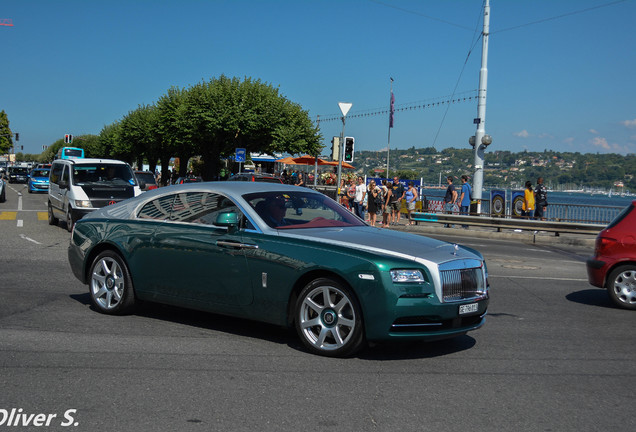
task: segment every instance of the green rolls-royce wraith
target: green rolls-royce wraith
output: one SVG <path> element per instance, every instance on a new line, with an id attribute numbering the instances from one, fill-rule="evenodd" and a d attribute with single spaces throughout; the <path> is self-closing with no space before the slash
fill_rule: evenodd
<path id="1" fill-rule="evenodd" d="M 111 314 L 130 314 L 138 300 L 152 301 L 294 327 L 303 343 L 311 352 L 329 356 L 349 356 L 371 341 L 410 339 L 429 340 L 459 336 L 483 325 L 489 298 L 487 271 L 483 256 L 475 250 L 417 235 L 372 227 L 327 196 L 303 187 L 251 182 L 204 182 L 160 188 L 90 213 L 76 223 L 71 238 L 68 255 L 75 276 L 88 285 L 92 303 L 101 312 Z"/>

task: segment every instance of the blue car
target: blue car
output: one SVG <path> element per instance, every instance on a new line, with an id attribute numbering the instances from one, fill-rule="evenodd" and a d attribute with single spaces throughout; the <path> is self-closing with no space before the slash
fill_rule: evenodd
<path id="1" fill-rule="evenodd" d="M 43 191 L 44 192 L 48 191 L 49 187 L 49 178 L 50 168 L 37 168 L 32 170 L 29 176 L 28 183 L 28 193 Z"/>

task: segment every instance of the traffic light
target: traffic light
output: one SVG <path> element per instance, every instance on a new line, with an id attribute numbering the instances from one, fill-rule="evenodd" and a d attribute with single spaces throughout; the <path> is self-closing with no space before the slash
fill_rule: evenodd
<path id="1" fill-rule="evenodd" d="M 16 141 L 19 141 L 19 132 L 18 134 L 16 131 L 15 136 Z"/>
<path id="2" fill-rule="evenodd" d="M 339 161 L 340 151 L 340 137 L 336 136 L 334 136 L 331 141 L 332 145 L 332 149 L 331 156 L 332 161 Z"/>
<path id="3" fill-rule="evenodd" d="M 344 159 L 342 159 L 346 162 L 351 162 L 353 161 L 354 151 L 354 137 L 345 137 Z"/>
<path id="4" fill-rule="evenodd" d="M 73 136 L 70 134 L 65 134 L 64 142 L 68 144 L 72 143 Z"/>

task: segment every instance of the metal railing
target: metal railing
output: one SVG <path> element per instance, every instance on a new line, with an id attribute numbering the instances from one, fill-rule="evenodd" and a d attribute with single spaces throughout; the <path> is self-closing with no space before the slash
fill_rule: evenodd
<path id="1" fill-rule="evenodd" d="M 467 216 L 459 215 L 459 208 L 455 207 L 454 214 L 445 214 L 443 206 L 443 196 L 428 195 L 428 209 L 423 209 L 421 200 L 417 202 L 415 216 L 416 222 L 426 222 L 493 227 L 499 229 L 529 229 L 554 232 L 584 233 L 591 234 L 598 233 L 622 211 L 625 207 L 578 204 L 550 203 L 547 214 L 544 220 L 529 220 L 520 216 L 520 208 L 517 216 L 511 202 L 505 209 L 505 214 L 495 216 L 491 214 L 490 199 L 482 199 L 481 213 L 472 212 Z M 311 187 L 335 200 L 337 191 L 335 186 L 321 186 Z M 402 202 L 402 212 L 406 213 L 406 206 Z M 589 229 L 583 228 L 587 225 Z"/>

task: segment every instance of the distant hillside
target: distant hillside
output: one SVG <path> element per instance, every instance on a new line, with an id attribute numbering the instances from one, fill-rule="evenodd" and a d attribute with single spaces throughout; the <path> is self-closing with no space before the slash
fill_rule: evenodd
<path id="1" fill-rule="evenodd" d="M 546 151 L 534 152 L 486 151 L 486 158 L 484 170 L 484 186 L 511 187 L 519 187 L 529 180 L 535 183 L 538 176 L 544 177 L 546 184 L 555 187 L 559 185 L 566 188 L 577 188 L 582 187 L 606 189 L 623 187 L 636 192 L 636 155 L 632 154 L 625 156 L 614 154 L 586 154 L 567 152 Z M 443 185 L 445 176 L 452 175 L 458 177 L 463 174 L 472 176 L 474 172 L 474 153 L 472 149 L 463 149 L 449 148 L 439 151 L 433 147 L 419 149 L 391 150 L 389 167 L 392 175 L 396 173 L 402 178 L 424 179 L 425 184 L 438 184 L 441 175 Z M 385 176 L 387 152 L 356 151 L 354 164 L 358 171 L 371 176 Z"/>

